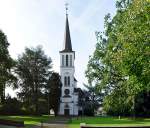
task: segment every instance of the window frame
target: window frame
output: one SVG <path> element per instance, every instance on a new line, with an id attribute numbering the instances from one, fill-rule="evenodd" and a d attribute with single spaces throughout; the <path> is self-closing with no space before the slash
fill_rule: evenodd
<path id="1" fill-rule="evenodd" d="M 72 55 L 70 55 L 70 66 L 72 66 Z"/>
<path id="2" fill-rule="evenodd" d="M 62 56 L 62 66 L 64 66 L 64 60 L 65 56 L 63 54 Z"/>
<path id="3" fill-rule="evenodd" d="M 70 66 L 68 64 L 69 57 L 70 56 L 66 55 L 66 67 Z"/>

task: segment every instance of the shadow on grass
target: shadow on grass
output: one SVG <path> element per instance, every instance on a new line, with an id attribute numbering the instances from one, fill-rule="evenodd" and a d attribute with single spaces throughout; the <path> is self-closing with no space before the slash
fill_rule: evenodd
<path id="1" fill-rule="evenodd" d="M 31 127 L 38 125 L 36 124 L 41 124 L 41 122 L 46 123 L 48 123 L 59 120 L 63 120 L 65 118 L 63 117 L 58 117 L 60 116 L 57 117 L 44 115 L 42 116 L 0 116 L 0 119 L 5 119 L 19 121 L 24 121 L 25 127 L 26 128 L 33 128 Z"/>
<path id="2" fill-rule="evenodd" d="M 19 121 L 24 121 L 25 127 L 26 128 L 32 128 L 32 126 L 34 126 L 39 123 L 48 121 L 49 120 L 54 117 L 46 116 L 47 115 L 43 116 L 0 116 L 0 119 L 12 120 Z"/>
<path id="3" fill-rule="evenodd" d="M 120 125 L 126 126 L 124 125 L 129 126 L 136 126 L 138 125 L 143 126 L 147 126 L 149 125 L 150 127 L 150 118 L 139 118 L 135 119 L 129 118 L 123 118 L 119 119 L 115 117 L 77 117 L 79 118 L 75 117 L 70 121 L 69 121 L 68 125 L 74 125 L 79 126 L 80 123 L 92 124 L 96 124 L 100 126 L 105 125 L 110 125 L 108 126 L 112 125 L 111 126 L 115 125 L 122 126 Z M 6 119 L 20 121 L 24 121 L 25 125 L 25 128 L 31 128 L 36 125 L 42 122 L 49 122 L 47 123 L 51 122 L 49 121 L 58 120 L 64 117 L 45 116 L 47 115 L 43 116 L 0 116 L 0 119 Z"/>

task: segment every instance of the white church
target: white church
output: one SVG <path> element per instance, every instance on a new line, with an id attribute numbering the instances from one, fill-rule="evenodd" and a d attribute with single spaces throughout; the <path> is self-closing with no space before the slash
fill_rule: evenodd
<path id="1" fill-rule="evenodd" d="M 62 86 L 60 102 L 59 113 L 59 115 L 68 116 L 77 116 L 78 114 L 79 109 L 78 104 L 78 96 L 77 85 L 77 81 L 74 76 L 75 70 L 74 62 L 75 58 L 75 51 L 72 50 L 72 46 L 70 34 L 68 18 L 68 14 L 66 12 L 66 23 L 65 27 L 64 40 L 63 49 L 59 52 L 60 54 L 60 71 Z"/>

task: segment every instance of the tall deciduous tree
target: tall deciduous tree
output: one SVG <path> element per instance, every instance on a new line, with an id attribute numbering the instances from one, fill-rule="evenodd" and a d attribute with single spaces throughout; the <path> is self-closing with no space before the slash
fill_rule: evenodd
<path id="1" fill-rule="evenodd" d="M 19 87 L 21 91 L 18 94 L 19 98 L 23 100 L 25 104 L 26 108 L 30 109 L 30 110 L 36 114 L 39 114 L 39 99 L 41 94 L 45 87 L 46 87 L 49 76 L 51 72 L 52 65 L 52 61 L 51 58 L 47 57 L 44 52 L 40 46 L 39 46 L 35 48 L 26 48 L 24 53 L 18 57 L 17 67 L 16 68 L 16 72 L 19 78 Z"/>
<path id="2" fill-rule="evenodd" d="M 150 25 L 150 2 L 147 0 L 119 0 L 117 3 L 117 12 L 115 16 L 111 19 L 109 14 L 105 18 L 105 29 L 104 33 L 100 34 L 98 32 L 98 41 L 94 55 L 90 58 L 86 75 L 89 79 L 95 81 L 98 86 L 99 84 L 99 89 L 104 90 L 108 93 L 105 99 L 105 108 L 110 109 L 108 110 L 114 111 L 119 110 L 121 114 L 126 109 L 127 109 L 134 114 L 135 102 L 135 97 L 141 92 L 145 91 L 149 92 L 150 88 L 150 78 L 149 80 L 150 72 L 150 64 L 149 66 L 150 58 L 150 44 L 149 46 L 150 38 L 149 39 L 150 31 L 149 29 Z M 110 102 L 114 100 L 119 102 Z"/>
<path id="3" fill-rule="evenodd" d="M 3 102 L 5 98 L 5 89 L 6 85 L 10 84 L 11 81 L 12 83 L 15 79 L 15 78 L 11 72 L 12 67 L 16 64 L 15 63 L 11 57 L 10 57 L 8 49 L 9 43 L 8 43 L 6 35 L 0 30 L 0 102 Z"/>
<path id="4" fill-rule="evenodd" d="M 50 76 L 48 84 L 49 88 L 49 99 L 50 109 L 53 109 L 55 114 L 55 116 L 57 116 L 59 108 L 60 102 L 61 92 L 62 82 L 61 84 L 61 79 L 58 73 L 52 73 L 51 78 Z"/>

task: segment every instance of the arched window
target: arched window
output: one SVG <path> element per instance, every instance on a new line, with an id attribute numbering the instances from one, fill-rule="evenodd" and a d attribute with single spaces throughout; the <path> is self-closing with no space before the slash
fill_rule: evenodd
<path id="1" fill-rule="evenodd" d="M 64 80 L 64 85 L 67 86 L 67 77 L 65 75 Z"/>
<path id="2" fill-rule="evenodd" d="M 64 86 L 70 86 L 70 77 L 68 76 L 67 78 L 65 75 L 64 80 Z"/>
<path id="3" fill-rule="evenodd" d="M 66 55 L 66 66 L 68 66 L 68 55 Z"/>
<path id="4" fill-rule="evenodd" d="M 65 95 L 69 95 L 70 94 L 70 90 L 69 89 L 65 89 L 64 92 Z"/>
<path id="5" fill-rule="evenodd" d="M 70 86 L 70 77 L 68 75 L 68 86 Z"/>
<path id="6" fill-rule="evenodd" d="M 62 55 L 62 66 L 64 66 L 64 55 Z"/>
<path id="7" fill-rule="evenodd" d="M 72 66 L 72 55 L 70 55 L 70 66 Z"/>

